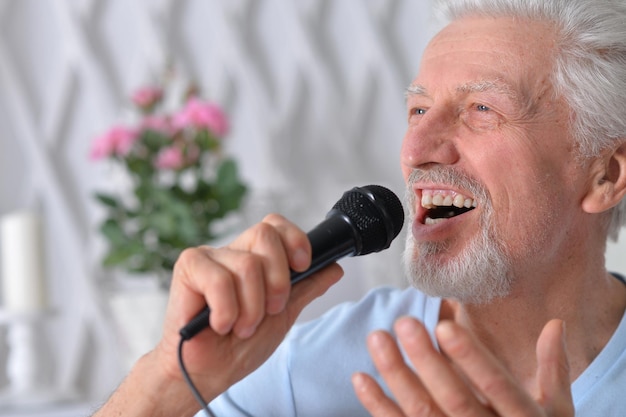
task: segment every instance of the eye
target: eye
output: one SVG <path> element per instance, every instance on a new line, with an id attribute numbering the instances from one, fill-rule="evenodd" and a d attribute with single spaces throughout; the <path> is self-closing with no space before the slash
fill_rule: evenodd
<path id="1" fill-rule="evenodd" d="M 424 115 L 426 114 L 427 110 L 426 108 L 420 107 L 410 107 L 408 113 L 408 121 L 410 124 L 419 123 Z"/>
<path id="2" fill-rule="evenodd" d="M 461 113 L 461 118 L 465 121 L 466 125 L 475 130 L 490 130 L 498 127 L 501 122 L 499 113 L 486 105 L 477 103 L 473 103 Z"/>

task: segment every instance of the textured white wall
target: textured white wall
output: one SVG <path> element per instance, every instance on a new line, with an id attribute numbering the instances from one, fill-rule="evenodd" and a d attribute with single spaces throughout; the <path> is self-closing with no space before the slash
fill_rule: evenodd
<path id="1" fill-rule="evenodd" d="M 139 0 L 131 2 L 123 0 L 0 0 L 0 215 L 23 208 L 35 209 L 44 217 L 50 297 L 57 314 L 47 323 L 57 385 L 77 392 L 80 399 L 100 399 L 118 382 L 123 372 L 115 331 L 106 314 L 106 296 L 102 290 L 103 275 L 97 264 L 103 246 L 95 229 L 102 213 L 91 197 L 93 190 L 114 186 L 104 165 L 92 164 L 87 157 L 91 138 L 125 116 L 128 95 L 139 86 L 159 76 L 167 61 L 173 62 L 181 74 L 197 81 L 208 97 L 226 106 L 233 128 L 227 149 L 238 157 L 243 174 L 252 189 L 246 221 L 256 221 L 269 211 L 280 211 L 307 229 L 317 223 L 344 191 L 356 185 L 378 183 L 403 193 L 397 157 L 404 127 L 404 89 L 413 76 L 429 30 L 430 0 L 350 0 L 344 1 L 312 0 Z M 304 317 L 313 317 L 338 301 L 357 298 L 376 282 L 402 283 L 399 269 L 388 268 L 399 263 L 400 239 L 387 253 L 344 262 L 349 275 L 323 299 L 308 309 Z"/>
<path id="2" fill-rule="evenodd" d="M 229 151 L 238 157 L 244 176 L 253 189 L 246 221 L 256 221 L 269 211 L 280 211 L 306 228 L 312 227 L 347 188 L 376 182 L 403 193 L 397 154 L 405 125 L 403 92 L 415 73 L 422 50 L 431 32 L 430 0 L 120 0 L 0 0 L 0 214 L 31 207 L 42 213 L 46 226 L 47 266 L 51 300 L 57 315 L 48 323 L 57 385 L 76 391 L 80 399 L 101 399 L 120 379 L 122 372 L 114 329 L 105 313 L 106 300 L 101 283 L 103 276 L 97 261 L 103 246 L 95 230 L 101 214 L 90 195 L 96 189 L 113 186 L 105 167 L 87 161 L 90 139 L 124 116 L 127 96 L 135 88 L 157 77 L 167 61 L 172 61 L 183 75 L 195 79 L 210 98 L 224 105 L 231 116 L 233 130 L 229 138 Z M 344 261 L 348 275 L 337 287 L 305 312 L 305 317 L 313 317 L 338 301 L 358 298 L 374 284 L 401 282 L 398 260 L 402 244 L 400 238 L 387 253 Z M 624 244 L 611 246 L 609 265 L 625 272 Z"/>

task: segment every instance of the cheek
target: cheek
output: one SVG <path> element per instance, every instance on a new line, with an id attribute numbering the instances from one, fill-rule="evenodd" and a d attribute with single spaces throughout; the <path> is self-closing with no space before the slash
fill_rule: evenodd
<path id="1" fill-rule="evenodd" d="M 537 241 L 543 241 L 551 226 L 557 223 L 557 212 L 560 216 L 567 217 L 563 207 L 572 207 L 576 197 L 567 161 L 568 156 L 563 154 L 566 149 L 545 149 L 525 142 L 524 146 L 508 147 L 492 146 L 493 155 L 483 164 L 488 165 L 489 178 L 484 179 L 490 184 L 489 189 L 492 194 L 494 209 L 499 219 L 498 223 L 510 225 L 512 235 L 522 240 L 525 233 L 531 230 L 537 235 Z"/>
<path id="2" fill-rule="evenodd" d="M 493 171 L 497 171 L 502 179 L 513 179 L 520 180 L 524 183 L 530 183 L 536 186 L 544 186 L 565 180 L 565 166 L 571 158 L 569 150 L 564 146 L 551 146 L 556 143 L 549 133 L 537 137 L 529 136 L 527 132 L 523 132 L 511 129 L 500 137 L 483 145 L 484 154 L 482 163 L 491 165 Z"/>
<path id="3" fill-rule="evenodd" d="M 544 165 L 537 157 L 535 150 L 528 146 L 518 146 L 522 139 L 508 136 L 484 144 L 481 148 L 481 152 L 475 153 L 471 162 L 489 191 L 495 213 L 500 222 L 516 224 L 520 221 L 520 216 L 524 217 L 539 204 L 543 204 L 548 199 L 548 193 L 543 193 L 546 180 L 546 173 Z"/>

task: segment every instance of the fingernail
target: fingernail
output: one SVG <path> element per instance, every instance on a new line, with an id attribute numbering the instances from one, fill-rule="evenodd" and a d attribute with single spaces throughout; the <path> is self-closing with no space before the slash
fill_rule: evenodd
<path id="1" fill-rule="evenodd" d="M 437 339 L 441 342 L 449 342 L 455 339 L 456 335 L 455 336 L 455 331 L 452 322 L 446 321 L 442 321 L 437 325 L 436 329 Z"/>
<path id="2" fill-rule="evenodd" d="M 309 256 L 306 250 L 299 248 L 301 249 L 298 249 L 293 253 L 292 260 L 293 265 L 294 269 L 301 270 L 305 268 L 308 265 L 309 261 Z"/>
<path id="3" fill-rule="evenodd" d="M 352 383 L 355 389 L 359 391 L 365 391 L 366 388 L 364 375 L 360 373 L 354 373 L 352 377 Z"/>
<path id="4" fill-rule="evenodd" d="M 378 349 L 382 349 L 386 347 L 386 341 L 384 337 L 380 332 L 377 331 L 370 334 L 370 342 L 374 348 Z"/>
<path id="5" fill-rule="evenodd" d="M 221 323 L 213 321 L 210 321 L 210 327 L 218 334 L 223 336 L 229 333 L 233 330 L 234 324 L 235 323 Z"/>
<path id="6" fill-rule="evenodd" d="M 396 323 L 395 329 L 397 334 L 405 339 L 414 339 L 420 330 L 419 326 L 414 319 L 408 317 L 404 317 L 399 319 Z"/>
<path id="7" fill-rule="evenodd" d="M 286 298 L 282 296 L 278 295 L 271 296 L 267 298 L 267 313 L 271 315 L 280 313 L 284 310 L 286 303 Z"/>
<path id="8" fill-rule="evenodd" d="M 256 331 L 256 327 L 255 326 L 251 326 L 251 327 L 244 328 L 240 330 L 237 332 L 237 336 L 242 339 L 247 339 L 251 337 L 255 332 Z"/>
<path id="9" fill-rule="evenodd" d="M 384 332 L 376 331 L 371 333 L 368 340 L 368 346 L 370 350 L 370 354 L 378 359 L 381 363 L 385 364 L 389 363 L 388 354 L 390 350 L 390 345 L 388 340 Z"/>

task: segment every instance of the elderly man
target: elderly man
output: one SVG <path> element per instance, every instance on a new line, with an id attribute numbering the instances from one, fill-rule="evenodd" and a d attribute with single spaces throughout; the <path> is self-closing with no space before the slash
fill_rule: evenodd
<path id="1" fill-rule="evenodd" d="M 606 271 L 603 259 L 608 236 L 616 236 L 626 217 L 626 116 L 626 4 L 603 0 L 449 0 L 440 5 L 451 22 L 427 45 L 418 74 L 406 93 L 408 127 L 401 153 L 401 165 L 407 184 L 410 221 L 405 261 L 414 289 L 376 289 L 358 303 L 339 307 L 313 323 L 295 327 L 283 341 L 301 308 L 340 278 L 340 268 L 334 264 L 290 289 L 289 269 L 306 270 L 312 257 L 305 233 L 278 215 L 269 216 L 225 248 L 199 248 L 186 251 L 177 264 L 163 341 L 141 360 L 98 415 L 191 415 L 197 407 L 175 363 L 179 329 L 207 302 L 211 307 L 210 328 L 194 337 L 183 352 L 192 377 L 217 416 L 269 415 L 328 416 L 573 416 L 610 416 L 624 413 L 626 399 L 620 392 L 626 381 L 626 323 L 622 322 L 626 305 L 626 288 L 623 279 Z"/>

